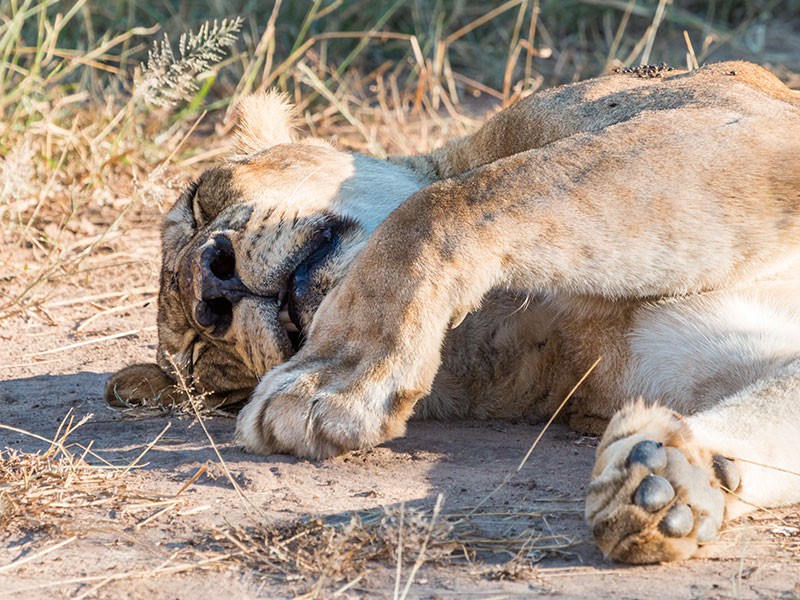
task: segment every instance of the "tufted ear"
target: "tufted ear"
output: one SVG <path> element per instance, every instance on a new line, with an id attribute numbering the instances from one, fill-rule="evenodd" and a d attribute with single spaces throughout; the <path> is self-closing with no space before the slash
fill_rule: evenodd
<path id="1" fill-rule="evenodd" d="M 143 404 L 170 406 L 179 403 L 185 399 L 185 395 L 177 389 L 175 380 L 165 373 L 157 364 L 137 364 L 124 368 L 112 375 L 106 386 L 105 393 L 105 400 L 111 406 L 118 408 L 123 408 Z"/>
<path id="2" fill-rule="evenodd" d="M 297 120 L 297 115 L 294 107 L 289 101 L 286 95 L 275 90 L 271 90 L 265 93 L 255 94 L 245 97 L 238 103 L 237 110 L 236 152 L 242 155 L 247 155 L 263 151 L 277 144 L 290 143 L 295 141 L 294 131 Z"/>

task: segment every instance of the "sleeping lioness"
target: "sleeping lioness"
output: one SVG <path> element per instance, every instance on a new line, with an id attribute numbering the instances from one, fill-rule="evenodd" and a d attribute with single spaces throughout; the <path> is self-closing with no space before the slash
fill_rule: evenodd
<path id="1" fill-rule="evenodd" d="M 721 523 L 755 506 L 776 506 L 800 501 L 800 136 L 800 96 L 757 65 L 736 62 L 711 65 L 691 73 L 653 69 L 613 75 L 538 93 L 499 113 L 473 135 L 453 141 L 430 154 L 380 160 L 340 151 L 321 141 L 294 137 L 291 109 L 278 94 L 251 98 L 241 108 L 239 157 L 203 174 L 176 203 L 164 221 L 157 365 L 134 365 L 112 376 L 106 393 L 110 404 L 134 403 L 155 395 L 164 402 L 178 401 L 187 384 L 215 405 L 251 399 L 238 416 L 237 438 L 250 451 L 321 458 L 377 444 L 403 434 L 408 417 L 548 417 L 595 360 L 601 361 L 563 411 L 573 428 L 602 432 L 585 515 L 603 552 L 615 559 L 637 563 L 684 559 L 717 535 Z"/>

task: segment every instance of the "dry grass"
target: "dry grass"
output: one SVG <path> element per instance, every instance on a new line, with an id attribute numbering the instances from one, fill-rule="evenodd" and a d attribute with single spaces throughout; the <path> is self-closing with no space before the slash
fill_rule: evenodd
<path id="1" fill-rule="evenodd" d="M 166 430 L 145 447 L 144 451 L 131 463 L 114 466 L 92 451 L 92 442 L 83 445 L 70 439 L 79 428 L 91 419 L 91 414 L 76 422 L 70 412 L 62 422 L 53 438 L 49 439 L 15 428 L 0 425 L 0 429 L 14 432 L 50 444 L 44 451 L 26 452 L 8 448 L 0 452 L 0 531 L 42 531 L 64 535 L 83 535 L 93 527 L 86 524 L 90 521 L 120 524 L 130 524 L 136 528 L 143 526 L 167 510 L 184 505 L 179 493 L 170 498 L 131 487 L 128 474 L 140 464 L 145 455 L 158 441 Z M 117 513 L 122 519 L 111 519 L 108 515 L 112 512 Z"/>
<path id="2" fill-rule="evenodd" d="M 86 577 L 59 583 L 77 586 L 82 596 L 96 592 L 99 587 L 122 578 L 151 577 L 197 569 L 236 568 L 256 575 L 259 579 L 279 581 L 295 594 L 313 598 L 336 596 L 361 584 L 367 585 L 374 572 L 395 565 L 395 598 L 406 598 L 421 568 L 426 565 L 468 565 L 473 575 L 496 579 L 527 577 L 538 561 L 548 556 L 568 554 L 585 540 L 554 533 L 547 521 L 562 514 L 581 514 L 582 500 L 559 498 L 531 500 L 526 511 L 491 506 L 489 497 L 478 506 L 445 512 L 441 494 L 432 508 L 404 506 L 352 513 L 346 517 L 306 518 L 276 523 L 268 518 L 251 502 L 231 473 L 203 421 L 210 415 L 203 402 L 184 382 L 178 382 L 189 399 L 184 405 L 170 409 L 174 414 L 194 416 L 216 454 L 220 470 L 235 489 L 248 516 L 246 524 L 214 529 L 204 536 L 184 540 L 179 563 L 162 570 L 119 572 L 110 577 Z M 185 507 L 183 493 L 210 471 L 207 462 L 171 496 L 148 493 L 131 485 L 130 476 L 169 429 L 169 424 L 129 464 L 113 466 L 92 452 L 92 443 L 82 444 L 70 440 L 91 415 L 77 421 L 69 413 L 51 440 L 0 424 L 0 428 L 32 437 L 49 444 L 43 452 L 0 451 L 0 530 L 54 532 L 61 541 L 0 568 L 7 571 L 54 551 L 99 528 L 135 531 Z M 161 407 L 131 407 L 129 416 L 148 416 Z M 107 518 L 112 511 L 119 516 Z"/>
<path id="3" fill-rule="evenodd" d="M 517 512 L 504 510 L 440 514 L 439 505 L 432 510 L 404 507 L 351 514 L 349 520 L 312 518 L 271 525 L 254 518 L 250 525 L 211 530 L 205 537 L 184 540 L 184 549 L 166 565 L 151 570 L 122 571 L 103 576 L 89 576 L 50 584 L 91 595 L 102 585 L 123 579 L 169 575 L 199 569 L 242 569 L 262 579 L 282 582 L 291 593 L 312 597 L 330 597 L 360 584 L 367 585 L 373 572 L 396 565 L 396 597 L 406 597 L 422 565 L 470 565 L 473 575 L 502 579 L 527 576 L 538 561 L 547 556 L 566 553 L 584 540 L 547 533 L 547 518 L 562 513 L 580 513 L 581 507 L 573 501 L 553 498 L 541 511 Z M 0 475 L 0 527 L 7 532 L 18 531 L 56 533 L 56 542 L 0 568 L 0 572 L 9 572 L 59 549 L 94 531 L 134 532 L 160 518 L 185 506 L 181 494 L 206 472 L 202 468 L 172 496 L 157 495 L 131 487 L 129 474 L 156 440 L 134 462 L 128 465 L 88 464 L 92 445 L 70 444 L 67 439 L 81 424 L 68 420 L 44 453 L 3 452 Z M 113 520 L 106 516 L 113 511 L 118 514 Z"/>
<path id="4" fill-rule="evenodd" d="M 151 570 L 120 571 L 109 575 L 83 577 L 44 585 L 75 589 L 77 597 L 91 596 L 101 587 L 117 580 L 174 574 L 199 569 L 241 569 L 265 580 L 282 582 L 294 594 L 326 598 L 369 581 L 375 571 L 395 568 L 395 598 L 406 598 L 420 569 L 426 565 L 467 565 L 474 576 L 504 579 L 527 576 L 538 561 L 547 556 L 567 554 L 584 540 L 553 533 L 547 521 L 561 514 L 581 514 L 582 504 L 574 499 L 558 498 L 532 500 L 528 511 L 510 511 L 501 507 L 484 506 L 444 512 L 441 495 L 432 509 L 402 506 L 355 513 L 347 517 L 302 519 L 276 523 L 265 518 L 243 493 L 217 450 L 218 463 L 247 509 L 249 524 L 215 529 L 200 537 L 185 538 L 166 564 Z M 6 449 L 0 453 L 0 529 L 7 534 L 39 533 L 54 541 L 0 568 L 0 572 L 10 572 L 95 532 L 114 532 L 136 543 L 135 532 L 169 515 L 179 517 L 197 512 L 184 498 L 184 492 L 210 471 L 207 462 L 171 495 L 151 493 L 136 485 L 131 476 L 169 429 L 169 425 L 143 448 L 133 462 L 112 465 L 92 451 L 93 444 L 74 441 L 77 432 L 92 416 L 77 421 L 68 413 L 51 440 L 4 424 L 0 428 L 47 443 L 45 450 L 34 452 Z M 189 404 L 216 452 L 216 444 L 203 423 L 197 401 Z"/>
<path id="5" fill-rule="evenodd" d="M 206 550 L 215 550 L 230 556 L 232 561 L 262 577 L 277 578 L 292 585 L 298 593 L 321 594 L 324 590 L 328 593 L 348 583 L 363 580 L 378 562 L 393 564 L 399 557 L 402 567 L 411 568 L 422 552 L 425 561 L 438 562 L 446 560 L 457 548 L 457 542 L 451 536 L 452 526 L 445 521 L 433 519 L 426 511 L 398 509 L 391 511 L 352 515 L 347 523 L 335 524 L 318 518 L 275 526 L 232 527 L 228 529 L 214 531 L 205 544 Z"/>
<path id="6" fill-rule="evenodd" d="M 473 575 L 509 579 L 530 572 L 539 561 L 548 556 L 571 554 L 571 550 L 587 540 L 551 533 L 546 520 L 562 513 L 580 514 L 583 505 L 577 500 L 561 499 L 533 501 L 546 507 L 526 512 L 503 510 L 445 512 L 441 510 L 441 497 L 433 509 L 423 509 L 403 506 L 352 514 L 348 520 L 315 518 L 274 525 L 255 524 L 216 530 L 197 544 L 203 557 L 225 556 L 225 564 L 233 563 L 261 577 L 288 583 L 295 593 L 318 597 L 327 597 L 346 586 L 367 583 L 374 571 L 395 565 L 396 596 L 404 597 L 422 565 L 468 565 Z"/>
<path id="7" fill-rule="evenodd" d="M 583 513 L 583 500 L 569 497 L 530 498 L 524 508 L 510 509 L 483 501 L 477 506 L 445 510 L 441 495 L 433 507 L 403 505 L 330 517 L 304 518 L 278 522 L 266 518 L 239 486 L 222 457 L 204 422 L 200 398 L 194 398 L 183 410 L 193 412 L 215 452 L 220 470 L 235 489 L 248 515 L 242 524 L 211 528 L 204 533 L 194 528 L 188 537 L 172 540 L 173 548 L 161 564 L 149 569 L 131 569 L 40 584 L 26 591 L 41 591 L 55 587 L 72 590 L 75 598 L 90 597 L 109 584 L 123 580 L 168 576 L 199 570 L 228 570 L 245 573 L 268 588 L 308 598 L 327 598 L 373 589 L 375 577 L 385 582 L 388 574 L 394 578 L 394 598 L 407 598 L 424 567 L 457 567 L 467 575 L 492 580 L 537 580 L 537 565 L 543 558 L 576 556 L 578 547 L 590 542 L 584 537 L 559 533 L 551 524 L 565 516 L 573 519 Z M 140 545 L 136 532 L 169 516 L 180 519 L 202 509 L 186 502 L 184 493 L 210 471 L 210 462 L 203 465 L 172 494 L 155 494 L 137 487 L 133 474 L 166 433 L 169 426 L 144 446 L 133 461 L 113 466 L 92 451 L 93 444 L 75 442 L 76 433 L 91 417 L 77 420 L 68 413 L 51 440 L 6 425 L 1 428 L 47 443 L 42 452 L 3 451 L 0 455 L 0 529 L 9 532 L 36 532 L 55 534 L 45 546 L 1 567 L 0 573 L 11 572 L 98 531 L 112 531 Z M 763 512 L 749 518 L 759 529 L 767 529 L 786 551 L 797 555 L 799 534 L 797 518 L 776 519 Z"/>
<path id="8" fill-rule="evenodd" d="M 406 598 L 420 568 L 425 564 L 451 564 L 490 559 L 490 564 L 477 570 L 492 578 L 498 570 L 494 562 L 509 564 L 508 571 L 520 575 L 544 557 L 565 552 L 584 541 L 552 533 L 546 519 L 562 513 L 582 514 L 582 500 L 552 499 L 537 502 L 546 506 L 544 510 L 523 512 L 486 508 L 489 497 L 473 509 L 442 513 L 444 497 L 440 495 L 431 510 L 404 506 L 350 514 L 348 519 L 312 518 L 273 524 L 247 497 L 230 471 L 204 423 L 204 418 L 214 413 L 180 375 L 178 385 L 188 401 L 172 408 L 183 413 L 192 413 L 215 452 L 220 468 L 239 497 L 249 517 L 250 525 L 234 525 L 212 531 L 206 539 L 192 541 L 200 561 L 221 565 L 233 565 L 272 580 L 279 579 L 298 593 L 310 598 L 337 596 L 367 579 L 372 571 L 396 563 L 395 598 Z M 200 475 L 200 471 L 182 487 L 181 492 Z M 523 465 L 540 439 L 541 434 L 523 460 Z"/>

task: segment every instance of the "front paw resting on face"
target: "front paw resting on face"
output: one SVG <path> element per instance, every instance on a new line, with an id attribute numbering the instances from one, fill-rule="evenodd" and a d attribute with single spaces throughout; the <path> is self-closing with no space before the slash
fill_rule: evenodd
<path id="1" fill-rule="evenodd" d="M 641 401 L 619 412 L 612 420 L 599 446 L 586 506 L 586 518 L 601 549 L 609 558 L 630 563 L 652 563 L 684 559 L 696 553 L 699 546 L 716 538 L 723 519 L 725 500 L 722 490 L 709 453 L 701 450 L 694 440 L 690 430 L 676 413 L 661 407 L 646 407 Z M 730 486 L 737 470 L 732 462 L 724 463 L 720 456 L 712 460 L 724 468 L 730 477 L 725 483 Z"/>
<path id="2" fill-rule="evenodd" d="M 355 449 L 370 447 L 402 434 L 416 402 L 429 391 L 439 366 L 442 341 L 452 316 L 463 303 L 460 296 L 451 290 L 462 290 L 455 282 L 445 286 L 444 274 L 435 282 L 430 282 L 430 273 L 447 273 L 437 267 L 438 263 L 418 265 L 419 256 L 405 254 L 409 244 L 402 235 L 390 234 L 390 242 L 367 246 L 346 276 L 322 301 L 308 329 L 306 343 L 293 358 L 265 375 L 238 419 L 237 437 L 247 450 L 260 453 L 288 453 L 303 457 L 323 458 Z M 398 281 L 404 282 L 400 291 L 396 285 Z"/>
<path id="3" fill-rule="evenodd" d="M 406 423 L 421 392 L 397 392 L 381 371 L 380 364 L 353 368 L 352 362 L 339 356 L 304 358 L 311 353 L 304 350 L 300 355 L 269 373 L 256 388 L 251 400 L 238 416 L 237 439 L 247 450 L 261 454 L 284 453 L 307 458 L 326 458 L 351 450 L 370 447 L 404 434 Z"/>

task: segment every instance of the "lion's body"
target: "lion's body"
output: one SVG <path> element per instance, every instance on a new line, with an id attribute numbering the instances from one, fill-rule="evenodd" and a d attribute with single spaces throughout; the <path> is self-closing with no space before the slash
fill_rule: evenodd
<path id="1" fill-rule="evenodd" d="M 586 513 L 603 551 L 622 560 L 641 562 L 687 557 L 716 533 L 722 519 L 722 484 L 736 489 L 725 497 L 726 517 L 736 516 L 749 503 L 772 506 L 800 501 L 800 367 L 800 96 L 758 66 L 724 62 L 690 74 L 666 73 L 654 79 L 615 75 L 539 93 L 498 114 L 474 135 L 454 141 L 426 156 L 393 158 L 388 164 L 342 153 L 320 143 L 290 142 L 284 107 L 271 98 L 245 108 L 243 147 L 249 156 L 209 176 L 171 212 L 166 228 L 159 322 L 163 370 L 187 370 L 204 389 L 221 393 L 251 388 L 268 370 L 239 419 L 238 438 L 251 450 L 322 457 L 399 436 L 414 408 L 419 416 L 548 417 L 591 364 L 603 358 L 564 410 L 578 430 L 600 432 L 613 417 L 600 446 Z M 122 371 L 108 387 L 124 398 L 137 398 L 136 386 L 163 376 L 154 366 Z M 648 507 L 644 481 L 648 475 L 674 491 L 667 502 Z M 302 330 L 306 343 L 295 355 L 284 327 Z M 201 357 L 211 370 L 222 363 L 227 374 L 202 377 Z M 628 403 L 639 396 L 662 407 Z M 636 458 L 649 447 L 646 467 Z"/>
<path id="2" fill-rule="evenodd" d="M 800 174 L 786 162 L 800 143 L 800 133 L 785 135 L 797 122 L 800 97 L 753 65 L 725 63 L 708 68 L 672 87 L 657 79 L 610 77 L 544 92 L 505 110 L 478 134 L 452 142 L 428 156 L 397 159 L 428 174 L 440 173 L 447 177 L 527 150 L 525 141 L 545 145 L 584 132 L 600 132 L 601 152 L 591 153 L 585 143 L 599 136 L 564 140 L 579 147 L 574 155 L 587 181 L 573 183 L 567 194 L 589 196 L 597 204 L 601 188 L 610 186 L 608 200 L 616 212 L 605 217 L 602 232 L 576 223 L 581 214 L 556 214 L 553 219 L 571 224 L 578 252 L 589 252 L 596 243 L 606 252 L 640 253 L 644 246 L 633 246 L 627 231 L 634 226 L 655 241 L 668 235 L 682 235 L 684 259 L 691 268 L 733 258 L 730 250 L 757 229 L 769 225 L 753 243 L 760 252 L 774 245 L 776 263 L 744 276 L 731 273 L 728 281 L 692 284 L 676 264 L 679 279 L 668 291 L 637 292 L 638 299 L 608 299 L 594 293 L 604 282 L 593 283 L 589 293 L 549 294 L 531 301 L 530 291 L 501 294 L 507 304 L 499 308 L 489 301 L 463 325 L 470 331 L 448 335 L 443 361 L 427 410 L 434 414 L 465 411 L 462 401 L 447 409 L 435 409 L 435 403 L 466 396 L 473 416 L 518 416 L 526 400 L 534 417 L 549 416 L 572 384 L 602 354 L 603 363 L 568 408 L 580 430 L 602 429 L 621 403 L 640 396 L 664 402 L 687 415 L 714 404 L 797 355 L 800 338 L 800 241 L 782 211 L 800 210 Z M 774 169 L 787 169 L 783 190 L 771 190 L 779 205 L 769 206 L 767 198 L 745 198 L 745 211 L 710 221 L 725 194 L 736 195 L 739 179 L 767 175 L 764 165 L 772 161 Z M 761 140 L 742 140 L 724 129 L 738 125 Z M 645 270 L 653 257 L 641 256 L 640 264 L 626 267 Z M 708 207 L 694 187 L 706 187 Z M 618 124 L 618 136 L 607 135 L 609 124 Z M 621 169 L 614 152 L 626 155 Z M 757 159 L 750 175 L 743 165 Z M 545 372 L 529 367 L 546 361 Z M 774 157 L 763 153 L 774 142 Z M 513 183 L 524 193 L 521 177 Z M 624 230 L 612 232 L 608 221 Z M 595 241 L 581 240 L 589 231 Z M 527 310 L 508 310 L 515 303 Z M 682 258 L 672 252 L 670 262 Z"/>

